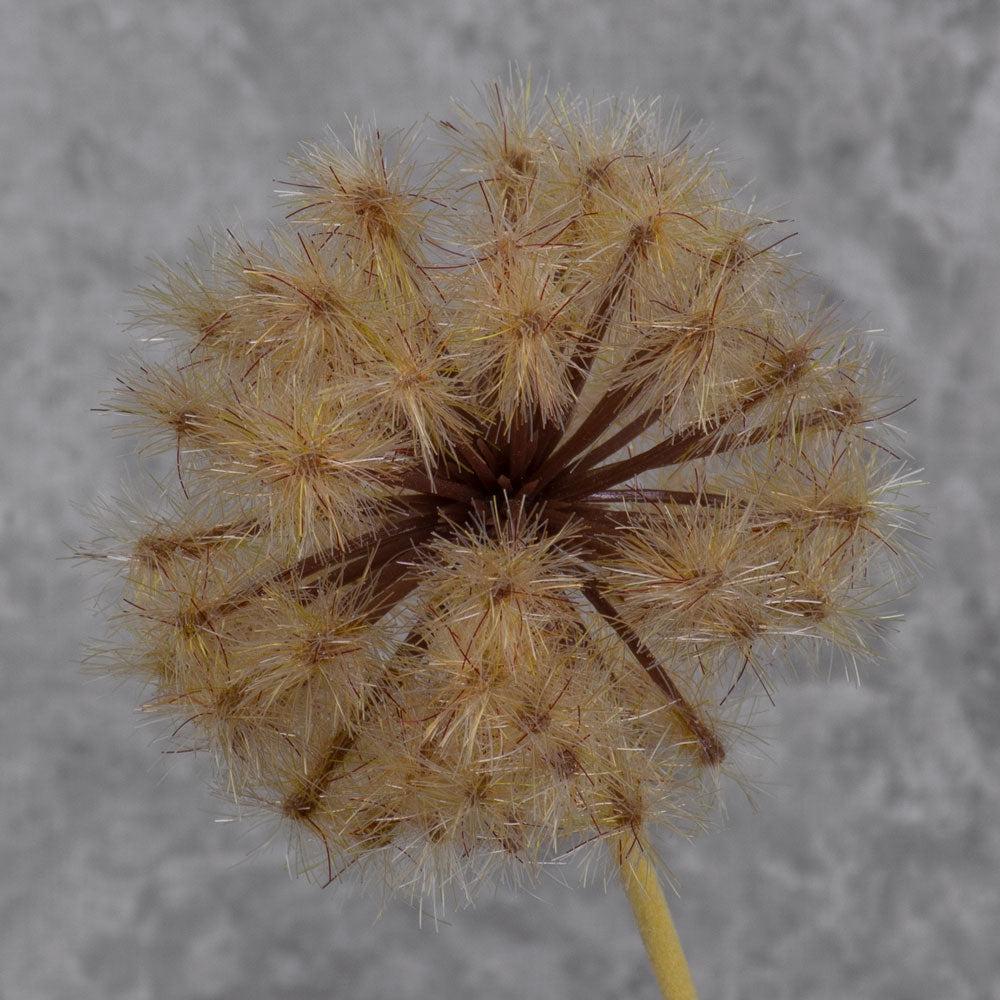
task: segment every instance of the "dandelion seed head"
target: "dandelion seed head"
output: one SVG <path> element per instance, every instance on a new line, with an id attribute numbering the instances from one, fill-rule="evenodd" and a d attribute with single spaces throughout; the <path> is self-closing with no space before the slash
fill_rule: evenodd
<path id="1" fill-rule="evenodd" d="M 220 233 L 141 290 L 134 326 L 150 343 L 126 360 L 105 406 L 158 467 L 149 501 L 131 491 L 103 505 L 97 537 L 80 552 L 114 574 L 122 589 L 102 667 L 150 686 L 145 712 L 170 718 L 171 747 L 210 754 L 221 795 L 286 832 L 296 868 L 325 885 L 351 870 L 440 906 L 468 901 L 486 881 L 523 882 L 579 856 L 587 873 L 595 846 L 630 836 L 645 850 L 655 828 L 690 834 L 707 824 L 723 772 L 737 775 L 750 710 L 760 698 L 774 699 L 786 671 L 829 651 L 852 669 L 876 648 L 912 566 L 912 476 L 888 418 L 898 408 L 869 342 L 826 305 L 806 303 L 781 222 L 739 206 L 712 151 L 652 101 L 587 102 L 519 82 L 485 87 L 481 112 L 459 105 L 433 142 L 358 126 L 348 141 L 303 145 L 283 191 L 288 218 L 264 242 Z"/>

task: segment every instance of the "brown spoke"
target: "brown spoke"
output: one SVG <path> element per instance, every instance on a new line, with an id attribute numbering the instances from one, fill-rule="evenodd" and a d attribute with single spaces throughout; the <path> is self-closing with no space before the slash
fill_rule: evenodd
<path id="1" fill-rule="evenodd" d="M 436 475 L 432 478 L 427 472 L 412 469 L 401 474 L 399 482 L 402 486 L 421 494 L 444 497 L 462 502 L 467 502 L 480 495 L 479 491 L 467 485 Z"/>
<path id="2" fill-rule="evenodd" d="M 456 444 L 456 448 L 461 456 L 467 463 L 484 489 L 490 490 L 496 486 L 496 476 L 494 471 L 477 449 L 464 440 L 459 440 Z"/>
<path id="3" fill-rule="evenodd" d="M 570 387 L 575 398 L 588 378 L 596 354 L 610 327 L 615 308 L 626 290 L 638 256 L 640 245 L 633 238 L 622 252 L 615 269 L 613 278 L 595 309 L 588 330 L 580 340 L 568 366 L 570 373 Z M 561 426 L 565 427 L 572 415 L 572 408 L 564 417 Z"/>
<path id="4" fill-rule="evenodd" d="M 194 556 L 213 546 L 226 541 L 240 542 L 258 536 L 264 529 L 257 519 L 248 518 L 242 521 L 220 524 L 202 531 L 179 537 L 173 537 L 153 531 L 138 538 L 134 546 L 132 558 L 138 561 L 158 562 L 179 553 L 186 556 Z M 74 549 L 71 558 L 106 561 L 121 558 L 105 552 L 83 549 Z"/>
<path id="5" fill-rule="evenodd" d="M 325 746 L 313 775 L 303 779 L 298 788 L 283 800 L 282 809 L 286 816 L 303 819 L 315 811 L 334 775 L 356 744 L 357 736 L 356 722 L 344 726 L 333 735 Z M 406 637 L 396 648 L 395 654 L 375 685 L 367 690 L 355 714 L 359 719 L 370 711 L 386 696 L 397 673 L 392 663 L 408 645 L 421 650 L 426 647 L 426 640 L 415 626 Z"/>
<path id="6" fill-rule="evenodd" d="M 571 421 L 576 401 L 589 376 L 595 357 L 609 330 L 615 309 L 627 289 L 641 246 L 636 237 L 632 238 L 621 254 L 614 270 L 614 276 L 595 308 L 588 326 L 569 361 L 571 402 L 565 414 L 542 427 L 536 452 L 540 466 L 546 462 L 562 433 Z"/>
<path id="7" fill-rule="evenodd" d="M 419 622 L 411 628 L 407 636 L 396 648 L 395 654 L 382 673 L 376 685 L 367 691 L 355 713 L 355 721 L 343 726 L 328 743 L 314 776 L 303 781 L 297 789 L 283 801 L 282 808 L 286 815 L 305 819 L 316 809 L 334 775 L 354 746 L 357 738 L 356 720 L 372 709 L 385 698 L 397 673 L 393 665 L 397 657 L 408 646 L 423 650 L 426 646 L 426 638 L 421 634 Z M 375 576 L 376 600 L 365 610 L 362 621 L 371 625 L 407 598 L 420 584 L 422 577 L 419 571 L 410 565 L 399 561 L 389 560 Z"/>
<path id="8" fill-rule="evenodd" d="M 411 563 L 402 561 L 401 557 L 409 555 L 436 533 L 442 537 L 449 537 L 456 527 L 451 517 L 461 521 L 470 509 L 462 504 L 455 503 L 438 508 L 441 520 L 387 539 L 374 550 L 367 561 L 355 560 L 347 571 L 335 565 L 330 568 L 326 574 L 312 585 L 315 593 L 319 593 L 330 578 L 339 586 L 351 583 L 367 574 L 371 574 L 371 579 L 378 603 L 371 605 L 366 613 L 370 620 L 374 621 L 406 597 L 413 587 L 405 587 L 397 594 L 394 589 L 398 580 L 407 574 L 416 576 Z M 379 608 L 378 614 L 371 616 Z"/>
<path id="9" fill-rule="evenodd" d="M 620 617 L 614 605 L 602 594 L 596 581 L 591 579 L 585 582 L 582 592 L 594 608 L 615 631 L 637 661 L 667 697 L 672 710 L 684 727 L 697 742 L 699 755 L 704 763 L 713 766 L 721 764 L 725 757 L 725 749 L 720 739 L 685 698 L 676 684 L 652 652 Z"/>
<path id="10" fill-rule="evenodd" d="M 509 459 L 509 474 L 512 480 L 519 481 L 533 458 L 535 449 L 535 443 L 530 432 L 530 423 L 535 417 L 518 413 L 513 422 L 510 434 Z"/>
<path id="11" fill-rule="evenodd" d="M 421 571 L 410 562 L 402 559 L 421 543 L 429 539 L 436 532 L 442 538 L 451 538 L 458 527 L 453 522 L 445 521 L 442 527 L 433 523 L 407 539 L 405 544 L 395 543 L 379 553 L 377 564 L 370 567 L 375 570 L 372 578 L 375 601 L 365 610 L 365 619 L 373 623 L 408 597 L 418 585 L 422 577 Z M 442 513 L 464 514 L 466 509 L 456 504 L 450 512 L 446 507 Z"/>
<path id="12" fill-rule="evenodd" d="M 655 423 L 660 417 L 660 410 L 652 409 L 638 415 L 608 439 L 590 450 L 572 469 L 572 474 L 580 474 L 586 470 L 594 467 L 606 458 L 620 450 Z"/>
<path id="13" fill-rule="evenodd" d="M 700 505 L 718 507 L 729 505 L 732 501 L 726 494 L 666 489 L 637 488 L 599 491 L 578 499 L 577 503 L 610 503 L 629 502 L 652 503 L 670 503 L 688 505 Z"/>
<path id="14" fill-rule="evenodd" d="M 659 448 L 668 449 L 676 448 L 680 457 L 684 457 L 683 450 L 688 445 L 710 439 L 737 417 L 744 415 L 758 403 L 764 400 L 779 383 L 764 386 L 747 395 L 737 407 L 727 412 L 715 414 L 706 421 L 693 424 L 675 433 L 654 448 L 641 454 L 647 454 Z M 660 412 L 656 407 L 638 415 L 610 438 L 590 451 L 568 472 L 563 472 L 556 477 L 556 491 L 572 479 L 584 476 L 586 472 L 627 444 L 653 424 L 660 416 Z"/>
<path id="15" fill-rule="evenodd" d="M 560 474 L 576 455 L 593 443 L 622 406 L 626 404 L 630 391 L 623 389 L 617 389 L 606 393 L 572 434 L 561 443 L 546 459 L 543 467 L 536 470 L 540 485 L 543 488 Z"/>
<path id="16" fill-rule="evenodd" d="M 628 406 L 641 393 L 641 387 L 633 387 L 629 392 L 621 388 L 608 392 L 573 434 L 559 449 L 553 465 L 547 466 L 543 481 L 560 483 L 571 475 L 579 476 L 622 448 L 651 426 L 664 415 L 662 407 L 654 407 L 639 414 L 617 432 L 578 461 L 569 474 L 565 471 L 575 455 L 594 444 L 617 410 Z M 779 388 L 789 383 L 801 366 L 801 360 L 795 351 L 786 354 L 784 365 L 763 384 L 748 392 L 739 405 L 727 413 L 717 413 L 708 420 L 678 433 L 695 432 L 699 437 L 716 433 L 737 416 L 744 415 Z M 649 347 L 634 352 L 625 365 L 627 369 L 648 360 L 654 354 Z"/>
<path id="17" fill-rule="evenodd" d="M 642 385 L 622 386 L 609 390 L 597 403 L 588 415 L 574 431 L 548 458 L 539 478 L 543 487 L 558 477 L 579 453 L 591 447 L 618 414 L 624 411 L 642 391 Z M 623 447 L 655 422 L 661 414 L 661 408 L 656 407 L 639 414 L 616 434 L 601 445 L 592 449 L 585 459 L 576 464 L 577 470 L 591 467 Z M 634 352 L 624 365 L 626 371 L 655 355 L 649 347 Z"/>
<path id="18" fill-rule="evenodd" d="M 591 557 L 597 560 L 604 556 L 613 555 L 616 550 L 600 536 L 613 532 L 617 526 L 609 516 L 611 512 L 599 507 L 589 508 L 577 503 L 557 503 L 545 505 L 545 518 L 553 529 L 558 530 L 575 519 L 583 522 L 592 531 L 584 537 L 576 540 Z"/>
<path id="19" fill-rule="evenodd" d="M 334 773 L 340 766 L 355 744 L 356 736 L 355 730 L 345 727 L 335 734 L 326 745 L 313 774 L 302 778 L 295 789 L 282 800 L 281 807 L 283 814 L 290 818 L 306 820 L 317 808 Z"/>
<path id="20" fill-rule="evenodd" d="M 405 518 L 385 529 L 366 534 L 347 547 L 335 547 L 324 549 L 303 558 L 291 566 L 247 588 L 230 598 L 208 609 L 206 615 L 211 616 L 228 614 L 244 606 L 255 597 L 269 588 L 304 582 L 324 571 L 339 569 L 345 583 L 351 582 L 363 573 L 365 566 L 384 558 L 391 558 L 408 549 L 415 543 L 430 535 L 439 519 L 438 512 Z"/>
<path id="21" fill-rule="evenodd" d="M 196 545 L 200 542 L 212 542 L 236 536 L 244 538 L 258 536 L 263 529 L 259 521 L 251 517 L 242 521 L 217 526 L 204 532 L 195 534 L 179 543 Z"/>
<path id="22" fill-rule="evenodd" d="M 365 611 L 365 619 L 370 622 L 375 622 L 411 594 L 420 583 L 421 574 L 411 566 L 396 562 L 385 568 L 375 579 L 378 595 L 377 600 Z"/>
<path id="23" fill-rule="evenodd" d="M 787 422 L 778 430 L 765 425 L 751 431 L 723 433 L 725 422 L 722 418 L 714 418 L 705 429 L 700 425 L 693 425 L 672 435 L 657 445 L 629 458 L 579 474 L 570 475 L 565 481 L 549 491 L 551 499 L 574 499 L 610 488 L 647 471 L 728 452 L 738 448 L 746 448 L 782 438 L 788 434 L 831 424 L 831 410 L 819 410 Z"/>
<path id="24" fill-rule="evenodd" d="M 493 445 L 483 436 L 477 436 L 474 441 L 475 446 L 481 453 L 491 469 L 499 470 L 503 461 L 503 457 L 499 450 Z"/>

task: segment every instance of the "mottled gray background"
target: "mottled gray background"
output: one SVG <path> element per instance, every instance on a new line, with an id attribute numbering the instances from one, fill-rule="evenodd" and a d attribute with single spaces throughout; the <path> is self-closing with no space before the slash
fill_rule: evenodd
<path id="1" fill-rule="evenodd" d="M 146 254 L 182 255 L 187 237 L 208 220 L 263 220 L 293 144 L 350 115 L 375 113 L 386 127 L 447 111 L 447 101 L 517 60 L 553 82 L 592 91 L 661 93 L 712 124 L 740 180 L 756 179 L 766 205 L 786 204 L 802 234 L 798 248 L 853 317 L 884 328 L 906 392 L 920 400 L 900 417 L 927 480 L 931 567 L 907 603 L 908 624 L 862 688 L 808 681 L 786 690 L 769 718 L 770 754 L 757 769 L 767 791 L 756 814 L 732 790 L 730 826 L 695 843 L 665 846 L 684 892 L 674 911 L 704 1000 L 985 1000 L 1000 997 L 998 872 L 1000 868 L 1000 536 L 1000 346 L 995 325 L 1000 307 L 1000 4 L 995 0 L 731 0 L 727 2 L 380 0 L 351 4 L 309 0 L 0 0 L 0 741 L 0 996 L 4 1000 L 424 998 L 652 998 L 655 991 L 621 895 L 544 886 L 537 899 L 489 898 L 436 933 L 402 905 L 378 916 L 371 901 L 287 879 L 278 849 L 239 863 L 253 841 L 218 823 L 187 756 L 167 768 L 130 712 L 138 691 L 84 678 L 77 667 L 82 641 L 100 627 L 85 599 L 86 576 L 60 557 L 85 526 L 72 504 L 115 488 L 126 446 L 109 440 L 91 407 L 124 340 L 125 291 L 140 279 Z"/>

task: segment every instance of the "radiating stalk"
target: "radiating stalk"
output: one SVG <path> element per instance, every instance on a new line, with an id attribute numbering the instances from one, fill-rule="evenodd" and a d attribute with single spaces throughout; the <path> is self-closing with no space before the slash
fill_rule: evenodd
<path id="1" fill-rule="evenodd" d="M 695 741 L 698 754 L 706 765 L 720 765 L 725 757 L 725 749 L 721 740 L 687 700 L 673 679 L 651 651 L 621 618 L 616 608 L 601 592 L 595 581 L 591 580 L 585 583 L 582 590 L 584 596 L 613 629 L 651 679 L 667 696 L 671 710 L 683 727 Z"/>

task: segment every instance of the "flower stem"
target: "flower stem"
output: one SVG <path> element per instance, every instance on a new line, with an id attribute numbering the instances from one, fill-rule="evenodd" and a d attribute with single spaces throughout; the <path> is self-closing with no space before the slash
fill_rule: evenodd
<path id="1" fill-rule="evenodd" d="M 697 995 L 682 948 L 654 868 L 631 834 L 623 834 L 610 844 L 610 850 L 618 866 L 623 886 L 645 945 L 649 960 L 664 1000 L 697 1000 Z"/>

